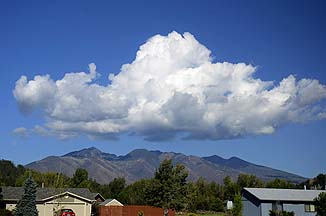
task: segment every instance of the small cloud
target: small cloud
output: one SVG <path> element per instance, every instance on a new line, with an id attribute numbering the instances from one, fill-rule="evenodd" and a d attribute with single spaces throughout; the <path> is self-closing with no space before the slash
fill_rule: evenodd
<path id="1" fill-rule="evenodd" d="M 75 132 L 59 131 L 50 129 L 37 125 L 33 128 L 32 132 L 41 136 L 47 136 L 56 137 L 60 140 L 67 140 L 71 138 L 76 137 L 78 134 Z"/>
<path id="2" fill-rule="evenodd" d="M 14 135 L 19 137 L 24 138 L 28 137 L 29 133 L 27 129 L 24 127 L 19 127 L 15 129 L 14 128 L 13 133 Z"/>
<path id="3" fill-rule="evenodd" d="M 47 129 L 44 128 L 44 127 L 37 125 L 33 128 L 33 129 L 32 131 L 37 134 L 43 136 L 50 136 L 51 134 L 51 132 Z"/>

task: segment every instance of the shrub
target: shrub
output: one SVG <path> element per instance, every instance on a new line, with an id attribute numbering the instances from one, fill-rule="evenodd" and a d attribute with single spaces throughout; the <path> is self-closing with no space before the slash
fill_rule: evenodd
<path id="1" fill-rule="evenodd" d="M 273 211 L 271 209 L 269 215 L 272 216 L 294 216 L 295 215 L 294 212 L 282 211 Z"/>

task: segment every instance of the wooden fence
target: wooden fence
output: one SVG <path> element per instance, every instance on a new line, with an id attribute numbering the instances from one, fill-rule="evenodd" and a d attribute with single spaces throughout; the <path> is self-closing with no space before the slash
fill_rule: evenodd
<path id="1" fill-rule="evenodd" d="M 165 211 L 161 208 L 157 208 L 149 206 L 148 206 L 126 205 L 128 206 L 100 206 L 99 209 L 99 216 L 163 216 Z M 175 216 L 175 211 L 171 210 L 169 210 L 169 216 Z"/>

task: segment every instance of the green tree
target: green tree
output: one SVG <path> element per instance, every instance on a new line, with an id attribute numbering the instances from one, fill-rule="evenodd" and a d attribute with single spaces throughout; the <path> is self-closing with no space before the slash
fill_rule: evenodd
<path id="1" fill-rule="evenodd" d="M 233 216 L 242 216 L 243 205 L 242 202 L 240 193 L 237 193 L 234 197 L 234 207 L 233 205 L 232 212 Z"/>
<path id="2" fill-rule="evenodd" d="M 196 194 L 195 192 L 196 200 L 196 206 L 195 204 L 196 210 L 209 210 L 210 208 L 210 193 L 208 183 L 201 177 L 200 177 L 195 184 L 195 188 Z"/>
<path id="3" fill-rule="evenodd" d="M 223 179 L 224 184 L 224 188 L 225 192 L 224 197 L 226 199 L 232 200 L 236 194 L 240 192 L 240 189 L 238 185 L 232 181 L 232 179 L 228 176 Z"/>
<path id="4" fill-rule="evenodd" d="M 45 187 L 49 187 L 62 188 L 69 187 L 71 179 L 63 174 L 59 173 L 52 173 L 50 172 L 46 173 L 42 173 L 32 170 L 26 170 L 24 174 L 19 177 L 16 181 L 16 185 L 19 186 L 23 186 L 24 182 L 31 176 L 38 187 L 41 187 L 44 183 Z"/>
<path id="5" fill-rule="evenodd" d="M 222 212 L 224 210 L 224 206 L 223 202 L 220 198 L 216 197 L 211 197 L 210 202 L 210 208 L 209 210 L 217 212 Z"/>
<path id="6" fill-rule="evenodd" d="M 220 189 L 220 185 L 214 182 L 208 183 L 204 178 L 200 177 L 195 183 L 188 183 L 188 195 L 187 204 L 186 206 L 188 211 L 194 211 L 198 210 L 205 211 L 223 211 L 223 203 L 220 198 L 221 193 Z"/>
<path id="7" fill-rule="evenodd" d="M 316 189 L 325 190 L 326 182 L 326 173 L 320 173 L 315 177 L 297 185 L 300 189 L 304 187 L 307 187 L 309 189 Z"/>
<path id="8" fill-rule="evenodd" d="M 317 185 L 319 189 L 325 190 L 326 182 L 326 174 L 320 174 L 316 177 L 315 184 L 316 185 Z"/>
<path id="9" fill-rule="evenodd" d="M 149 186 L 146 192 L 146 198 L 149 204 L 154 206 L 161 207 L 165 209 L 164 214 L 167 215 L 167 209 L 171 209 L 170 208 L 178 210 L 182 209 L 184 206 L 186 194 L 186 179 L 188 174 L 183 165 L 177 164 L 174 168 L 171 160 L 165 159 L 160 165 L 155 174 L 155 177 L 149 182 Z"/>
<path id="10" fill-rule="evenodd" d="M 120 178 L 115 178 L 108 184 L 102 185 L 98 187 L 98 191 L 96 192 L 100 192 L 102 196 L 108 199 L 108 198 L 112 198 L 119 199 L 120 201 L 120 196 L 121 194 L 124 190 L 126 186 L 126 181 L 124 178 L 118 177 Z M 94 186 L 94 183 L 93 184 Z"/>
<path id="11" fill-rule="evenodd" d="M 266 186 L 268 188 L 274 188 L 289 189 L 296 188 L 296 185 L 285 180 L 276 178 L 276 179 L 273 180 L 267 183 Z"/>
<path id="12" fill-rule="evenodd" d="M 316 207 L 317 216 L 326 216 L 326 192 L 323 192 L 319 194 L 319 196 L 314 199 L 315 209 Z"/>
<path id="13" fill-rule="evenodd" d="M 150 185 L 152 180 L 148 179 L 142 179 L 138 181 L 137 181 L 132 184 L 129 185 L 123 189 L 119 196 L 119 201 L 120 199 L 122 203 L 130 205 L 146 205 L 148 204 L 146 195 L 147 189 Z"/>
<path id="14" fill-rule="evenodd" d="M 264 182 L 255 176 L 253 175 L 243 174 L 239 174 L 237 181 L 237 183 L 241 189 L 245 187 L 252 187 L 259 188 L 264 187 Z"/>
<path id="15" fill-rule="evenodd" d="M 14 211 L 14 215 L 17 216 L 37 216 L 38 214 L 38 212 L 36 206 L 36 185 L 31 177 L 29 177 L 26 181 L 24 185 L 24 193 L 18 203 Z"/>
<path id="16" fill-rule="evenodd" d="M 88 185 L 88 174 L 87 170 L 81 168 L 77 168 L 72 178 L 72 185 L 70 186 L 74 187 L 78 187 L 80 188 L 89 186 Z"/>
<path id="17" fill-rule="evenodd" d="M 113 181 L 112 180 L 109 184 L 110 196 L 110 198 L 118 198 L 120 193 L 121 193 L 126 186 L 126 182 L 124 178 L 118 177 L 120 178 L 114 178 Z"/>
<path id="18" fill-rule="evenodd" d="M 0 186 L 16 186 L 15 183 L 16 183 L 16 179 L 24 173 L 26 169 L 21 165 L 19 165 L 16 167 L 11 161 L 5 160 L 0 160 Z"/>
<path id="19" fill-rule="evenodd" d="M 197 189 L 194 183 L 192 182 L 188 182 L 186 186 L 186 196 L 185 209 L 186 210 L 190 212 L 194 212 L 196 211 L 197 201 L 197 193 L 198 195 Z"/>

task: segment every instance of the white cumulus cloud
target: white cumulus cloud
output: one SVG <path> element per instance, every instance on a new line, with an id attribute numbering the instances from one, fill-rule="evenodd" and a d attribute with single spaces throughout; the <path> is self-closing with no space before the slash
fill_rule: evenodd
<path id="1" fill-rule="evenodd" d="M 289 123 L 325 119 L 326 110 L 322 103 L 326 98 L 326 86 L 321 84 L 318 80 L 307 79 L 297 80 L 295 76 L 290 75 L 277 84 L 270 81 L 264 81 L 252 76 L 257 71 L 254 66 L 243 63 L 213 62 L 210 50 L 200 43 L 189 33 L 180 34 L 173 32 L 166 36 L 157 35 L 151 38 L 139 48 L 134 61 L 129 64 L 124 64 L 118 74 L 108 74 L 108 85 L 99 85 L 93 81 L 99 76 L 94 63 L 89 65 L 89 73 L 83 72 L 75 72 L 69 73 L 59 80 L 52 80 L 49 75 L 37 76 L 30 80 L 24 75 L 17 82 L 13 92 L 22 112 L 28 113 L 36 109 L 40 110 L 44 113 L 46 121 L 44 127 L 37 126 L 34 130 L 40 134 L 55 134 L 59 136 L 68 137 L 84 134 L 91 138 L 114 139 L 122 133 L 128 133 L 142 136 L 148 140 L 160 140 L 171 139 L 179 135 L 186 139 L 230 139 L 248 135 L 271 134 L 280 126 Z"/>

